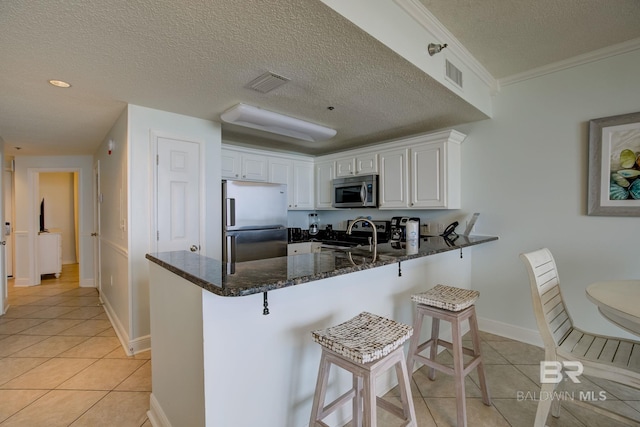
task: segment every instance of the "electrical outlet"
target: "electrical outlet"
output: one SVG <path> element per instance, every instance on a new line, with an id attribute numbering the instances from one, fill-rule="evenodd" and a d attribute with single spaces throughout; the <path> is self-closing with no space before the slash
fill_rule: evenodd
<path id="1" fill-rule="evenodd" d="M 443 223 L 437 223 L 438 231 L 439 234 L 443 233 L 445 230 L 445 224 Z"/>

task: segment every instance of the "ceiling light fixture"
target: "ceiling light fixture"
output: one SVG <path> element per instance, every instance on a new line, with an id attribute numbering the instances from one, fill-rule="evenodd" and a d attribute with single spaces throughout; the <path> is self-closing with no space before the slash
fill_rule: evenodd
<path id="1" fill-rule="evenodd" d="M 428 46 L 428 52 L 430 56 L 432 56 L 438 53 L 443 49 L 447 48 L 448 44 L 438 44 L 430 43 Z"/>
<path id="2" fill-rule="evenodd" d="M 323 126 L 288 116 L 245 104 L 240 103 L 221 114 L 221 119 L 225 122 L 287 136 L 298 139 L 313 142 L 321 141 L 329 139 L 336 135 L 336 130 Z"/>
<path id="3" fill-rule="evenodd" d="M 62 88 L 67 88 L 72 87 L 70 86 L 72 85 L 67 82 L 53 79 L 48 81 L 51 85 Z"/>

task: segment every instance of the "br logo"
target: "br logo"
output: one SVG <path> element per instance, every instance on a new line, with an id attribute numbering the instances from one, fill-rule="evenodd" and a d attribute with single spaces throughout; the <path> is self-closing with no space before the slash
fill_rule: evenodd
<path id="1" fill-rule="evenodd" d="M 577 361 L 566 361 L 562 362 L 556 361 L 540 361 L 540 383 L 554 383 L 556 384 L 561 382 L 563 378 L 563 373 L 574 383 L 580 383 L 578 377 L 582 374 L 584 369 L 582 363 Z"/>

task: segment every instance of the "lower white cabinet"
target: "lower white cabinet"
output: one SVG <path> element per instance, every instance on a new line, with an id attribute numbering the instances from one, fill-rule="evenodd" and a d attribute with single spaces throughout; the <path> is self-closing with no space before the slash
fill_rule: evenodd
<path id="1" fill-rule="evenodd" d="M 55 274 L 55 278 L 59 278 L 62 270 L 62 238 L 60 232 L 45 232 L 39 234 L 37 238 L 38 262 L 39 275 L 48 274 Z"/>

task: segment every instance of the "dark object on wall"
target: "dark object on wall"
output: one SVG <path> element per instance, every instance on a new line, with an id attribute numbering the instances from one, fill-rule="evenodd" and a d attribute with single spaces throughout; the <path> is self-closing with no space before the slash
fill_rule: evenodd
<path id="1" fill-rule="evenodd" d="M 39 220 L 40 226 L 40 232 L 47 232 L 46 228 L 45 227 L 45 203 L 44 198 L 43 198 L 40 205 L 40 216 Z"/>

